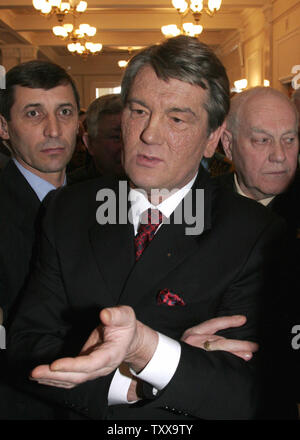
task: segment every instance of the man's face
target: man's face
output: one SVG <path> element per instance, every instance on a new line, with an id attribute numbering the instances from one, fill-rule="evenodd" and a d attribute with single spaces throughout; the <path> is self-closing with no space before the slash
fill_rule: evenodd
<path id="1" fill-rule="evenodd" d="M 124 173 L 121 161 L 122 144 L 121 133 L 121 113 L 117 114 L 106 114 L 102 115 L 98 125 L 98 134 L 96 138 L 88 141 L 88 148 L 90 153 L 93 157 L 97 168 L 102 173 L 120 176 Z"/>
<path id="2" fill-rule="evenodd" d="M 208 126 L 207 128 L 208 115 L 203 107 L 208 93 L 198 86 L 174 79 L 164 81 L 158 78 L 151 67 L 147 66 L 139 71 L 132 85 L 122 117 L 122 128 L 124 147 L 124 168 L 134 187 L 145 189 L 149 195 L 151 189 L 166 189 L 170 190 L 183 187 L 195 176 L 203 155 L 210 157 L 213 153 L 217 144 L 221 128 L 207 137 Z"/>
<path id="3" fill-rule="evenodd" d="M 14 103 L 11 109 L 10 119 L 7 123 L 7 131 L 6 138 L 9 139 L 16 159 L 27 169 L 40 176 L 45 178 L 45 173 L 55 173 L 63 170 L 71 158 L 74 149 L 78 124 L 78 111 L 75 99 L 71 85 L 61 85 L 48 90 L 16 86 L 14 96 Z"/>
<path id="4" fill-rule="evenodd" d="M 287 187 L 293 178 L 297 166 L 298 146 L 297 126 L 295 114 L 291 106 L 282 97 L 263 95 L 262 96 L 250 98 L 240 113 L 237 136 L 232 149 L 232 158 L 238 177 L 239 183 L 243 192 L 250 197 L 258 200 L 282 193 Z"/>

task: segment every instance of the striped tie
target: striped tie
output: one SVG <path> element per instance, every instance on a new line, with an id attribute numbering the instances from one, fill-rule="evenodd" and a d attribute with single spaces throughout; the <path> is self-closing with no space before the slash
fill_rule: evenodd
<path id="1" fill-rule="evenodd" d="M 155 209 L 149 209 L 141 214 L 141 221 L 139 227 L 138 232 L 134 239 L 135 243 L 136 257 L 136 262 L 140 258 L 144 250 L 148 245 L 153 238 L 158 227 L 162 221 L 162 214 L 159 210 Z"/>

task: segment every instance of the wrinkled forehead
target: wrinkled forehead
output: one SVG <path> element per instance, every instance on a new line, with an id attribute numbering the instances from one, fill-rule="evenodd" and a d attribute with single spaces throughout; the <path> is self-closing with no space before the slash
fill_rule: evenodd
<path id="1" fill-rule="evenodd" d="M 262 95 L 258 96 L 254 96 L 245 102 L 245 103 L 240 110 L 239 115 L 239 127 L 247 126 L 248 128 L 255 127 L 268 130 L 282 130 L 280 131 L 296 130 L 297 124 L 297 114 L 292 104 L 287 99 L 272 95 Z"/>

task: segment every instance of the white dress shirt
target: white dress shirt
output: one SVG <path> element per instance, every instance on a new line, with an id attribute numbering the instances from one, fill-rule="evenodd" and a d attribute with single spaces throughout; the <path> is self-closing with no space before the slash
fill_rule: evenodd
<path id="1" fill-rule="evenodd" d="M 135 402 L 128 402 L 127 397 L 128 390 L 133 376 L 145 381 L 153 386 L 153 394 L 156 394 L 157 390 L 162 390 L 171 380 L 177 368 L 181 354 L 181 347 L 179 342 L 168 337 L 158 332 L 158 344 L 155 352 L 152 358 L 145 368 L 138 374 L 122 365 L 116 372 L 111 383 L 108 395 L 108 404 L 111 405 L 129 403 Z M 142 192 L 135 189 L 130 190 L 128 198 L 131 203 L 131 219 L 134 229 L 135 236 L 137 233 L 141 214 L 150 208 L 160 210 L 165 218 L 169 218 L 174 211 L 191 188 L 196 178 L 197 174 L 188 184 L 175 192 L 157 206 L 152 205 Z M 161 224 L 156 231 L 162 226 Z"/>
<path id="2" fill-rule="evenodd" d="M 245 197 L 250 198 L 250 197 L 245 194 L 241 189 L 239 184 L 238 181 L 236 173 L 234 173 L 234 182 L 236 187 L 237 193 Z M 273 196 L 259 200 L 256 201 L 260 203 L 265 206 L 266 206 L 273 200 L 275 196 Z"/>
<path id="3" fill-rule="evenodd" d="M 41 202 L 43 201 L 43 200 L 50 191 L 53 190 L 57 189 L 56 187 L 44 179 L 43 179 L 22 166 L 14 157 L 13 159 L 12 159 L 19 170 L 32 188 Z M 63 186 L 66 184 L 66 178 L 65 178 Z"/>

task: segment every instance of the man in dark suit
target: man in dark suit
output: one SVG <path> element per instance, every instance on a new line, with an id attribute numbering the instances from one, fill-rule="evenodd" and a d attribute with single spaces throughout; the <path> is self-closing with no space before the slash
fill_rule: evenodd
<path id="1" fill-rule="evenodd" d="M 26 280 L 29 270 L 36 230 L 37 216 L 42 201 L 48 192 L 64 184 L 66 166 L 73 152 L 78 125 L 78 112 L 79 98 L 73 81 L 63 69 L 55 64 L 41 61 L 31 61 L 12 68 L 6 75 L 6 89 L 1 91 L 0 123 L 0 137 L 10 141 L 13 157 L 1 173 L 0 190 L 0 201 L 2 209 L 0 232 L 1 236 L 0 253 L 1 264 L 0 275 L 6 286 L 1 292 L 0 304 L 4 309 L 6 318 Z"/>
<path id="2" fill-rule="evenodd" d="M 0 109 L 0 136 L 9 142 L 12 153 L 12 158 L 1 172 L 0 181 L 0 203 L 1 207 L 0 224 L 0 306 L 3 311 L 4 326 L 8 326 L 14 317 L 14 310 L 21 297 L 22 290 L 26 285 L 34 257 L 34 245 L 38 230 L 41 211 L 41 203 L 48 192 L 64 184 L 66 166 L 73 153 L 78 125 L 79 97 L 73 81 L 63 68 L 52 63 L 43 61 L 32 61 L 16 66 L 6 73 L 6 89 L 1 90 Z M 25 400 L 18 411 L 18 398 L 8 389 L 6 397 L 1 400 L 4 406 L 0 411 L 0 418 L 4 418 L 7 414 L 26 418 L 26 414 L 35 414 L 31 405 Z"/>
<path id="3" fill-rule="evenodd" d="M 298 352 L 292 349 L 291 340 L 291 330 L 293 326 L 299 324 L 299 291 L 298 270 L 300 253 L 299 248 L 300 226 L 300 177 L 298 167 L 299 141 L 297 136 L 299 119 L 295 105 L 282 93 L 269 87 L 255 87 L 237 95 L 232 99 L 230 111 L 227 117 L 227 126 L 222 136 L 223 147 L 227 157 L 232 160 L 235 172 L 219 176 L 215 179 L 221 186 L 258 202 L 274 212 L 286 221 L 289 241 L 288 255 L 286 259 L 287 273 L 282 279 L 282 291 L 287 290 L 287 285 L 292 286 L 288 291 L 288 299 L 282 312 L 282 320 L 285 312 L 288 318 L 285 333 L 285 344 L 291 351 L 291 365 L 286 361 L 284 367 L 289 375 L 294 367 L 298 372 L 299 367 Z M 300 401 L 300 389 L 296 393 L 296 400 Z M 298 388 L 295 384 L 299 382 L 295 380 L 294 389 Z"/>
<path id="4" fill-rule="evenodd" d="M 231 339 L 259 341 L 262 329 L 271 329 L 277 292 L 273 283 L 278 275 L 278 248 L 284 244 L 283 222 L 256 203 L 218 189 L 199 165 L 203 156 L 210 157 L 214 152 L 224 128 L 224 119 L 229 107 L 229 84 L 224 67 L 212 52 L 195 38 L 180 36 L 146 49 L 131 59 L 123 78 L 122 91 L 125 107 L 122 118 L 122 129 L 124 144 L 124 165 L 130 188 L 123 182 L 96 180 L 57 191 L 51 201 L 45 220 L 39 260 L 23 303 L 11 329 L 9 349 L 11 362 L 25 375 L 30 372 L 32 388 L 45 397 L 59 402 L 83 416 L 98 419 L 178 419 L 245 419 L 257 417 L 274 402 L 273 395 L 265 395 L 261 363 L 267 351 L 265 344 L 249 362 L 225 351 L 211 351 L 210 341 L 205 341 L 200 348 L 180 341 L 183 333 L 200 322 L 219 316 L 240 314 L 248 317 L 245 325 L 226 330 L 223 335 Z M 279 409 L 285 403 L 283 395 L 274 407 L 273 417 L 285 417 Z M 277 376 L 276 393 L 281 393 L 281 377 Z M 263 306 L 267 299 L 268 314 Z M 143 214 L 149 210 L 148 221 Z"/>

